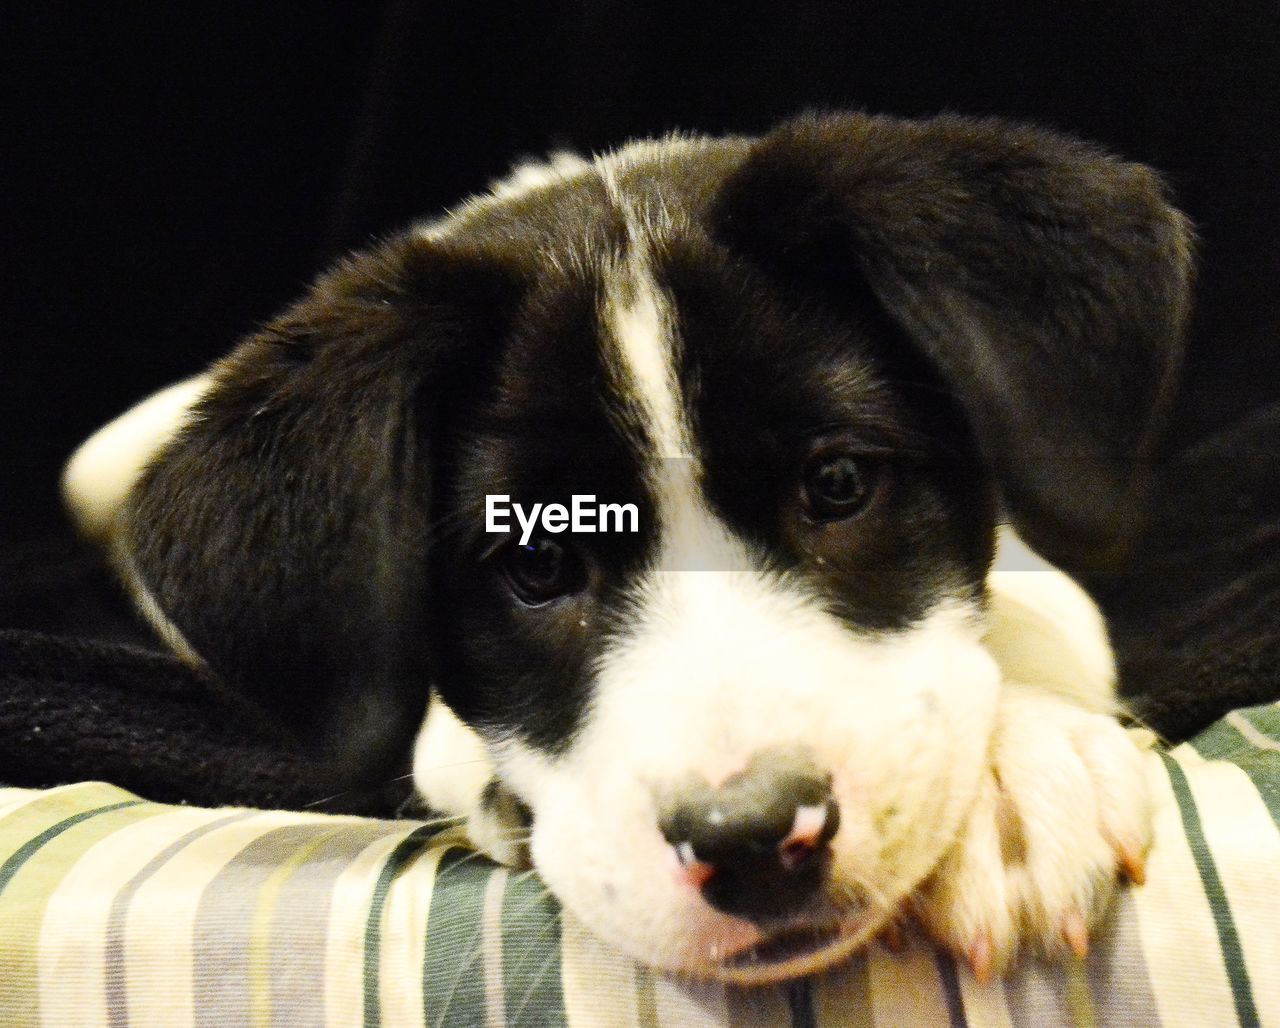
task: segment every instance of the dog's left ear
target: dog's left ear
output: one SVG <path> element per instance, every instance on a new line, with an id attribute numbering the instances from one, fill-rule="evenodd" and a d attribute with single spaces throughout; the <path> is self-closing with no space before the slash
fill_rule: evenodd
<path id="1" fill-rule="evenodd" d="M 1120 552 L 1142 506 L 1144 469 L 1169 408 L 1179 368 L 1192 279 L 1192 231 L 1154 172 L 1057 134 L 1006 122 L 945 116 L 923 121 L 840 115 L 796 119 L 763 138 L 722 188 L 714 218 L 717 233 L 732 246 L 804 288 L 818 287 L 837 299 L 871 291 L 889 317 L 928 359 L 966 412 L 1019 533 L 1046 557 L 1069 570 L 1104 569 Z"/>
<path id="2" fill-rule="evenodd" d="M 428 583 L 449 523 L 438 514 L 436 467 L 442 463 L 442 441 L 484 390 L 518 287 L 493 259 L 405 234 L 346 260 L 319 278 L 301 299 L 241 343 L 213 369 L 179 432 L 151 457 L 116 517 L 112 545 L 143 609 L 181 652 L 195 655 L 220 678 L 270 712 L 332 779 L 316 789 L 366 786 L 385 780 L 406 761 L 435 672 L 436 608 Z"/>

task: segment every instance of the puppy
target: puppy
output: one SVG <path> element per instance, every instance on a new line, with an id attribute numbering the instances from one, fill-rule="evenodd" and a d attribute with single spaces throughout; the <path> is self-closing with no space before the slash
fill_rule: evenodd
<path id="1" fill-rule="evenodd" d="M 564 906 L 605 939 L 647 963 L 689 974 L 756 983 L 813 971 L 844 957 L 910 909 L 932 936 L 987 978 L 1020 950 L 1082 954 L 1120 870 L 1140 880 L 1150 824 L 1140 754 L 1114 719 L 1113 664 L 1097 610 L 1063 574 L 992 574 L 998 522 L 1005 518 L 1038 553 L 1070 572 L 1116 562 L 1142 508 L 1144 467 L 1173 392 L 1188 304 L 1192 235 L 1155 173 L 1061 136 L 997 120 L 803 116 L 760 138 L 667 137 L 588 161 L 564 156 L 338 264 L 299 301 L 199 377 L 158 395 L 89 440 L 68 467 L 64 486 L 81 526 L 106 541 L 140 606 L 173 647 L 273 708 L 345 783 L 378 782 L 412 752 L 415 784 L 433 809 L 466 816 L 475 842 L 502 861 L 529 859 Z M 569 506 L 574 495 L 635 507 L 637 531 L 487 531 L 491 499 Z"/>

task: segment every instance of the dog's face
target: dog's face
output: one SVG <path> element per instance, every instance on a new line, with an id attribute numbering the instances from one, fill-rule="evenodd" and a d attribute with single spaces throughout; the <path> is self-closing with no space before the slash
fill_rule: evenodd
<path id="1" fill-rule="evenodd" d="M 985 588 L 999 503 L 1031 542 L 1064 564 L 1105 561 L 1135 500 L 1134 476 L 1167 398 L 1186 301 L 1187 231 L 1149 172 L 1041 132 L 994 123 L 837 118 L 800 120 L 761 140 L 682 140 L 635 146 L 595 163 L 569 162 L 520 188 L 508 187 L 349 262 L 320 281 L 310 296 L 224 361 L 194 420 L 134 490 L 126 550 L 143 586 L 197 654 L 283 711 L 348 780 L 380 776 L 404 753 L 430 687 L 485 740 L 501 784 L 530 811 L 532 860 L 554 892 L 598 933 L 651 963 L 696 972 L 768 978 L 830 961 L 877 928 L 938 862 L 970 805 L 991 737 L 1000 673 L 982 645 Z M 486 531 L 487 497 L 502 494 L 526 508 L 583 495 L 636 508 L 638 531 L 535 533 L 528 541 Z"/>
<path id="2" fill-rule="evenodd" d="M 531 313 L 521 310 L 481 401 L 455 423 L 440 476 L 444 515 L 454 527 L 438 567 L 437 686 L 449 706 L 487 738 L 501 779 L 532 811 L 532 859 L 554 891 L 601 934 L 655 964 L 703 969 L 729 958 L 747 968 L 786 955 L 781 943 L 767 957 L 752 947 L 766 935 L 805 926 L 804 944 L 832 945 L 873 924 L 938 859 L 968 801 L 987 746 L 998 676 L 980 641 L 983 586 L 995 532 L 991 481 L 957 410 L 874 307 L 801 299 L 714 238 L 701 211 L 674 230 L 644 212 L 658 204 L 651 163 L 618 163 L 610 197 L 598 178 L 563 183 L 536 200 L 556 210 L 595 190 L 582 231 L 528 249 L 569 273 L 537 275 Z M 785 876 L 745 867 L 738 882 L 722 860 L 712 886 L 672 858 L 673 845 L 697 845 L 699 862 L 711 861 L 699 824 L 671 824 L 720 805 L 742 838 L 720 840 L 731 849 L 776 848 L 789 835 L 803 797 L 780 796 L 784 826 L 756 822 L 761 810 L 731 796 L 735 783 L 756 792 L 797 788 L 788 773 L 814 780 L 808 805 L 840 821 L 830 849 Z M 512 538 L 485 533 L 485 498 L 496 492 L 528 507 L 584 494 L 637 507 L 639 531 Z M 503 239 L 523 228 L 504 208 L 490 216 Z"/>

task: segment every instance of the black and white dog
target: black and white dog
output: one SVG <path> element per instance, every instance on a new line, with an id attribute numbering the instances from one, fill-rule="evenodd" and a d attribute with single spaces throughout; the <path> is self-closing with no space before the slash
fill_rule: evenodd
<path id="1" fill-rule="evenodd" d="M 1151 820 L 1140 751 L 1115 721 L 1111 654 L 1097 610 L 1064 574 L 991 574 L 1001 518 L 1051 562 L 1076 572 L 1114 562 L 1141 509 L 1143 468 L 1173 391 L 1189 294 L 1191 235 L 1154 172 L 1051 133 L 995 120 L 802 117 L 759 139 L 681 137 L 635 144 L 593 161 L 562 156 L 336 266 L 293 306 L 201 376 L 155 396 L 89 440 L 67 468 L 66 493 L 83 528 L 107 541 L 142 608 L 176 650 L 268 703 L 349 783 L 387 777 L 412 750 L 415 782 L 433 809 L 467 815 L 474 841 L 504 862 L 529 858 L 564 906 L 605 939 L 646 962 L 692 974 L 761 982 L 826 966 L 885 928 L 907 906 L 933 936 L 987 977 L 1020 949 L 1081 953 L 1121 869 L 1140 879 Z M 636 507 L 638 532 L 486 532 L 490 496 L 531 507 L 585 496 Z"/>

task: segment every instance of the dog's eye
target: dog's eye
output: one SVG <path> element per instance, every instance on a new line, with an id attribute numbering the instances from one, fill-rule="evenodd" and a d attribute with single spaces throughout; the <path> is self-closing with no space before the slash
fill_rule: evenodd
<path id="1" fill-rule="evenodd" d="M 513 593 L 524 603 L 531 606 L 539 606 L 580 587 L 583 576 L 582 565 L 571 551 L 557 542 L 544 537 L 532 539 L 528 544 L 512 543 L 502 556 L 502 571 Z"/>
<path id="2" fill-rule="evenodd" d="M 825 522 L 850 518 L 863 510 L 874 492 L 876 468 L 871 459 L 843 451 L 828 451 L 815 453 L 804 467 L 801 492 L 801 500 L 806 514 L 814 521 Z"/>

